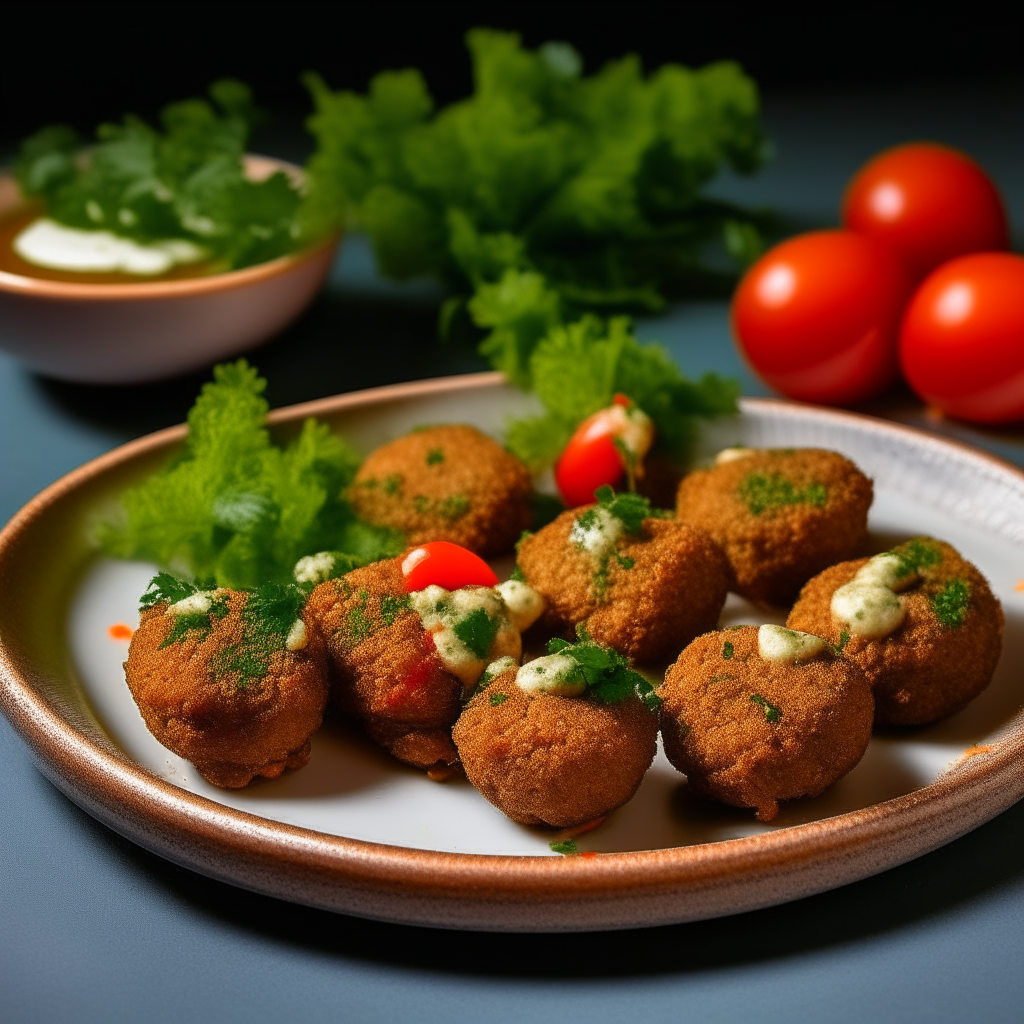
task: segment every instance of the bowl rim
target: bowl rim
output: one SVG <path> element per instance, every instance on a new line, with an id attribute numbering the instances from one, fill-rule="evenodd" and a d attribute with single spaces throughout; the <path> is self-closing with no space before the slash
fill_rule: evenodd
<path id="1" fill-rule="evenodd" d="M 109 749 L 85 735 L 40 693 L 0 634 L 0 709 L 26 743 L 43 773 L 81 807 L 121 834 L 166 858 L 226 882 L 293 901 L 367 917 L 429 926 L 519 931 L 546 931 L 645 926 L 717 916 L 780 903 L 863 878 L 933 850 L 995 816 L 1024 796 L 1024 717 L 1019 713 L 997 749 L 958 762 L 930 784 L 905 795 L 847 813 L 755 836 L 689 846 L 574 857 L 484 855 L 399 847 L 324 833 L 237 810 L 162 780 L 110 744 Z M 124 444 L 68 473 L 31 499 L 0 531 L 0 576 L 25 531 L 63 497 L 120 465 L 183 441 L 188 427 L 180 424 Z M 274 410 L 267 424 L 288 426 L 307 418 L 390 401 L 485 388 L 504 382 L 502 374 L 486 372 L 370 389 Z M 890 437 L 909 436 L 957 449 L 1024 483 L 1024 470 L 968 445 L 873 417 L 774 399 L 743 399 L 740 407 L 753 411 L 805 409 L 809 416 L 865 426 Z M 754 899 L 743 880 L 769 875 L 773 883 L 768 894 Z"/>
<path id="2" fill-rule="evenodd" d="M 145 281 L 122 283 L 101 283 L 58 281 L 32 277 L 0 270 L 0 293 L 54 301 L 120 302 L 126 300 L 142 301 L 206 295 L 254 284 L 282 275 L 297 266 L 318 258 L 324 251 L 337 245 L 342 232 L 336 231 L 313 242 L 302 249 L 249 267 L 204 276 L 160 281 Z M 246 154 L 244 160 L 248 167 L 283 171 L 294 179 L 303 177 L 302 168 L 288 161 L 258 154 Z M 0 170 L 0 190 L 7 184 L 17 190 L 13 173 L 8 167 Z"/>

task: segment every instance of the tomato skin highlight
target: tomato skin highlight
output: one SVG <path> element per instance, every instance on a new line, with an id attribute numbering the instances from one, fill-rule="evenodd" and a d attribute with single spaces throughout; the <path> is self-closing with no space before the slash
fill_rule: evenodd
<path id="1" fill-rule="evenodd" d="M 888 248 L 874 239 L 847 231 L 836 230 L 807 233 L 785 241 L 761 257 L 744 276 L 732 300 L 731 319 L 734 338 L 753 369 L 772 387 L 793 399 L 837 405 L 853 404 L 885 389 L 897 376 L 897 336 L 902 313 L 911 292 L 911 281 L 900 259 Z"/>
<path id="2" fill-rule="evenodd" d="M 903 321 L 900 339 L 900 360 L 908 382 L 921 398 L 955 417 L 979 423 L 1002 423 L 1024 419 L 1024 257 L 1009 253 L 977 253 L 950 261 L 929 275 L 914 294 Z"/>
<path id="3" fill-rule="evenodd" d="M 1007 217 L 1000 193 L 982 168 L 967 155 L 955 149 L 931 143 L 913 143 L 892 148 L 874 157 L 851 179 L 842 202 L 842 221 L 845 227 L 874 238 L 893 248 L 901 257 L 916 282 L 949 259 L 972 252 L 1006 250 L 1009 246 Z"/>
<path id="4" fill-rule="evenodd" d="M 606 484 L 617 487 L 625 473 L 625 464 L 615 444 L 603 409 L 583 422 L 568 443 L 555 468 L 555 481 L 564 502 L 570 508 L 592 503 L 596 489 Z"/>
<path id="5" fill-rule="evenodd" d="M 422 590 L 431 585 L 438 585 L 450 591 L 473 585 L 494 586 L 498 583 L 498 577 L 482 558 L 467 549 L 448 541 L 435 541 L 418 546 L 403 557 L 402 567 L 405 589 L 410 593 Z"/>

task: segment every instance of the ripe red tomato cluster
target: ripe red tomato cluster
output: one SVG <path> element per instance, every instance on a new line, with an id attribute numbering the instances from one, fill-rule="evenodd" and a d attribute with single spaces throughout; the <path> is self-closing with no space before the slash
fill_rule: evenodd
<path id="1" fill-rule="evenodd" d="M 843 230 L 813 232 L 790 239 L 765 254 L 745 275 L 732 301 L 733 332 L 748 360 L 766 382 L 789 397 L 831 404 L 850 404 L 872 396 L 891 384 L 900 370 L 921 398 L 955 416 L 979 422 L 1003 422 L 1024 418 L 1024 258 L 1008 252 L 1008 222 L 998 191 L 983 170 L 966 155 L 939 145 L 919 143 L 897 147 L 874 158 L 852 178 L 842 202 Z"/>

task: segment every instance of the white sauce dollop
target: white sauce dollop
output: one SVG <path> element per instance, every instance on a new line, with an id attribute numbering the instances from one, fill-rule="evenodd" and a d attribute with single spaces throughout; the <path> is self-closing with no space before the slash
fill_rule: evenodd
<path id="1" fill-rule="evenodd" d="M 811 660 L 825 649 L 826 643 L 823 639 L 815 635 L 770 624 L 764 624 L 759 627 L 758 636 L 758 649 L 760 657 L 767 661 L 793 663 Z"/>
<path id="2" fill-rule="evenodd" d="M 546 607 L 546 601 L 538 592 L 527 583 L 516 580 L 509 580 L 499 584 L 495 589 L 505 602 L 507 614 L 513 625 L 521 632 L 532 626 L 543 613 Z"/>
<path id="3" fill-rule="evenodd" d="M 300 619 L 296 619 L 293 623 L 287 635 L 285 645 L 286 650 L 291 651 L 297 651 L 302 649 L 307 645 L 308 639 L 308 635 L 304 622 Z"/>
<path id="4" fill-rule="evenodd" d="M 634 405 L 627 407 L 615 404 L 606 411 L 610 432 L 634 458 L 636 463 L 640 463 L 652 446 L 655 432 L 653 422 L 640 408 Z"/>
<path id="5" fill-rule="evenodd" d="M 524 691 L 531 694 L 543 693 L 566 697 L 579 696 L 586 688 L 586 684 L 582 677 L 577 664 L 570 656 L 554 654 L 538 658 L 522 666 L 516 676 L 516 684 Z"/>
<path id="6" fill-rule="evenodd" d="M 724 449 L 717 454 L 715 458 L 715 465 L 720 466 L 741 459 L 749 457 L 755 454 L 756 450 L 751 448 L 739 446 L 735 446 Z"/>
<path id="7" fill-rule="evenodd" d="M 192 614 L 205 614 L 210 611 L 214 595 L 213 590 L 195 593 L 169 606 L 167 611 L 177 616 Z"/>
<path id="8" fill-rule="evenodd" d="M 624 523 L 601 506 L 597 506 L 578 517 L 574 522 L 569 535 L 570 542 L 578 549 L 588 554 L 597 564 L 613 551 L 618 540 L 624 530 Z"/>
<path id="9" fill-rule="evenodd" d="M 294 579 L 300 583 L 319 583 L 330 579 L 335 567 L 335 556 L 330 552 L 324 551 L 309 556 L 305 556 L 297 561 L 293 571 Z"/>
<path id="10" fill-rule="evenodd" d="M 893 633 L 905 621 L 906 609 L 896 592 L 916 583 L 920 577 L 914 572 L 901 571 L 902 561 L 890 552 L 873 557 L 859 570 L 851 581 L 835 591 L 831 600 L 831 614 L 838 621 L 846 625 L 850 633 L 868 639 L 880 639 Z"/>
<path id="11" fill-rule="evenodd" d="M 419 614 L 425 629 L 432 634 L 437 652 L 447 670 L 457 677 L 467 689 L 476 684 L 489 662 L 508 655 L 518 664 L 522 652 L 521 635 L 507 615 L 504 600 L 495 589 L 488 587 L 467 587 L 451 592 L 437 585 L 432 585 L 410 595 L 411 608 Z M 483 610 L 491 621 L 497 620 L 497 630 L 485 657 L 479 657 L 461 641 L 455 631 L 456 626 L 477 610 Z"/>
<path id="12" fill-rule="evenodd" d="M 170 239 L 144 244 L 101 230 L 85 230 L 69 227 L 44 217 L 33 222 L 20 232 L 13 242 L 13 249 L 24 260 L 35 265 L 51 269 L 78 272 L 119 272 L 143 276 L 163 274 L 176 265 L 197 262 L 207 255 L 206 250 L 185 239 Z"/>

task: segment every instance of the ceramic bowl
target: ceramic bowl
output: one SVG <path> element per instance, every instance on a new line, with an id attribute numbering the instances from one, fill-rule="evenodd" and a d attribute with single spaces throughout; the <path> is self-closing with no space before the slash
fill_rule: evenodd
<path id="1" fill-rule="evenodd" d="M 178 375 L 246 350 L 272 337 L 298 316 L 318 292 L 330 267 L 339 240 L 333 237 L 309 249 L 240 270 L 194 278 L 121 284 L 73 283 L 41 279 L 0 271 L 0 345 L 34 370 L 54 378 L 85 383 L 124 384 L 148 382 Z M 247 174 L 257 180 L 280 168 L 293 175 L 302 173 L 293 165 L 263 157 L 246 157 Z M 0 217 L 24 201 L 13 178 L 8 174 L 0 176 Z"/>

